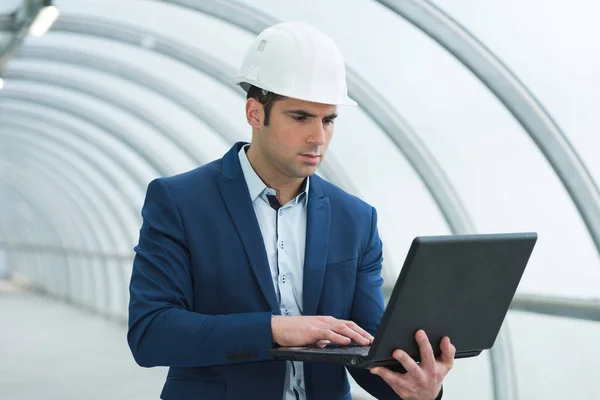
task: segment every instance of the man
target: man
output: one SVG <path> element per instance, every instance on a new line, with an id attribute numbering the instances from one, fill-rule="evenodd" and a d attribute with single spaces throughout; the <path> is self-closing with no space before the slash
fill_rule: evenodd
<path id="1" fill-rule="evenodd" d="M 153 180 L 149 185 L 142 213 L 144 219 L 131 278 L 128 343 L 139 366 L 171 366 L 161 398 L 169 400 L 204 399 L 351 399 L 345 367 L 331 364 L 274 361 L 268 350 L 273 346 L 325 345 L 329 343 L 370 345 L 384 311 L 381 275 L 382 247 L 377 228 L 376 209 L 314 175 L 332 138 L 338 105 L 356 105 L 347 95 L 344 61 L 334 42 L 318 29 L 303 23 L 282 23 L 264 30 L 250 46 L 236 81 L 247 91 L 246 118 L 252 129 L 252 144 L 238 143 L 221 159 L 181 175 Z M 452 367 L 455 350 L 447 337 L 442 342 L 443 357 L 436 361 L 424 331 L 416 333 L 423 357 L 420 365 L 398 349 L 393 355 L 408 372 L 399 374 L 386 368 L 348 369 L 358 383 L 377 398 L 427 400 L 441 397 L 442 379 Z"/>

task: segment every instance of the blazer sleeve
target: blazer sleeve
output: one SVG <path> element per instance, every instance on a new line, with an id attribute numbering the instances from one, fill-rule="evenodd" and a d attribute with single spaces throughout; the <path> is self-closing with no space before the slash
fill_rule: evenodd
<path id="1" fill-rule="evenodd" d="M 384 299 L 382 289 L 383 280 L 381 274 L 383 257 L 382 252 L 382 243 L 378 234 L 376 209 L 372 208 L 372 214 L 369 238 L 357 270 L 357 278 L 351 319 L 374 336 L 376 334 L 385 309 Z M 365 390 L 378 399 L 401 399 L 385 381 L 378 376 L 371 374 L 369 369 L 347 368 L 357 383 Z M 406 372 L 400 363 L 397 368 L 392 369 L 398 372 Z M 434 400 L 442 400 L 442 390 Z"/>
<path id="2" fill-rule="evenodd" d="M 161 366 L 194 367 L 219 365 L 272 359 L 268 352 L 272 345 L 271 312 L 246 313 L 222 315 L 205 315 L 193 311 L 193 286 L 191 276 L 191 260 L 181 215 L 167 184 L 160 178 L 149 183 L 142 212 L 143 223 L 141 228 L 131 277 L 127 340 L 136 362 L 143 367 Z"/>

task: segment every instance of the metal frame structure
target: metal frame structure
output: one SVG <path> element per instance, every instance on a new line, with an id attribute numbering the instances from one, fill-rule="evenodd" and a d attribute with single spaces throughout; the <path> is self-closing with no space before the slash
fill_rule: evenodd
<path id="1" fill-rule="evenodd" d="M 600 255 L 600 190 L 573 146 L 549 113 L 535 96 L 499 58 L 473 35 L 445 12 L 427 0 L 376 0 L 421 30 L 449 52 L 476 76 L 510 112 L 531 138 L 557 174 L 578 210 Z"/>

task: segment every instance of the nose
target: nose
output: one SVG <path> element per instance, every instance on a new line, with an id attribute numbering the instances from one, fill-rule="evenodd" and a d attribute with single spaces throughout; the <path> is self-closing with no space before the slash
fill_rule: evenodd
<path id="1" fill-rule="evenodd" d="M 325 144 L 326 134 L 326 130 L 322 123 L 317 122 L 313 127 L 312 126 L 311 133 L 308 138 L 308 142 L 309 144 L 313 144 L 319 146 L 321 146 Z"/>

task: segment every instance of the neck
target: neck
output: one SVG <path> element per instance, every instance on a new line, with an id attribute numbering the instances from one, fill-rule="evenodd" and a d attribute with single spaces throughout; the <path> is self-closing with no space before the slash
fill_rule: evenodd
<path id="1" fill-rule="evenodd" d="M 285 204 L 291 200 L 297 195 L 300 188 L 306 178 L 292 178 L 284 176 L 274 167 L 265 162 L 265 158 L 260 156 L 259 151 L 255 146 L 250 146 L 247 152 L 248 159 L 253 169 L 265 184 L 270 188 L 276 190 L 277 198 L 281 204 Z"/>

